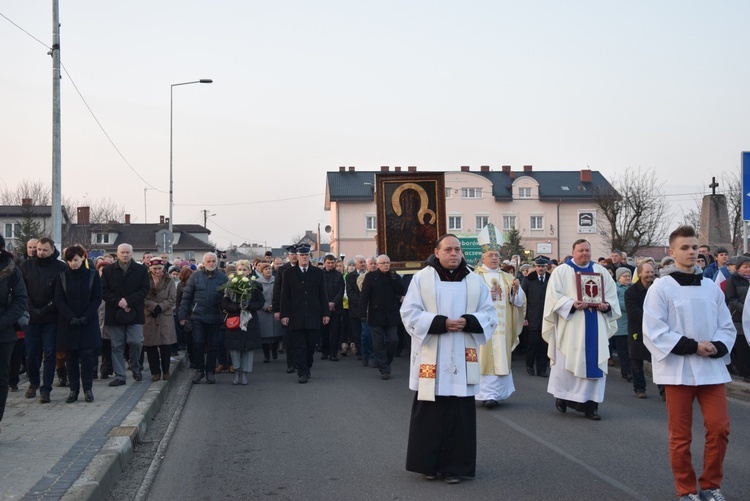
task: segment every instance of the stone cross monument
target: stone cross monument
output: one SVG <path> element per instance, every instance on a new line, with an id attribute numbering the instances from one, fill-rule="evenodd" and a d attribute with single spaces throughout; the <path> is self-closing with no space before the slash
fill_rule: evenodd
<path id="1" fill-rule="evenodd" d="M 712 194 L 703 196 L 699 239 L 699 243 L 709 245 L 713 253 L 719 247 L 726 247 L 731 255 L 736 254 L 732 245 L 732 240 L 730 230 L 726 196 L 722 194 L 717 194 L 716 189 L 719 185 L 713 176 L 712 182 L 709 186 L 712 190 Z"/>

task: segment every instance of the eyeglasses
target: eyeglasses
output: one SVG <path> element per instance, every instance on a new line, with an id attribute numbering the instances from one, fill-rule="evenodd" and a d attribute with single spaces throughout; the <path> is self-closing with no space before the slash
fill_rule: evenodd
<path id="1" fill-rule="evenodd" d="M 378 265 L 390 265 L 390 262 L 377 262 Z"/>

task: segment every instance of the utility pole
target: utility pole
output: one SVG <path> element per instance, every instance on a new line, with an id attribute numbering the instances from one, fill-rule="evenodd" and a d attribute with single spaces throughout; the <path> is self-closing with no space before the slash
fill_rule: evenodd
<path id="1" fill-rule="evenodd" d="M 53 37 L 51 49 L 49 53 L 52 57 L 53 63 L 53 120 L 52 129 L 53 133 L 52 170 L 52 203 L 51 212 L 52 238 L 58 248 L 62 249 L 62 214 L 61 191 L 61 136 L 60 71 L 60 34 L 59 11 L 59 0 L 53 0 Z"/>
<path id="2" fill-rule="evenodd" d="M 210 210 L 202 210 L 204 218 L 204 227 L 207 227 L 207 218 L 210 216 L 216 216 L 216 214 L 211 214 L 209 215 Z"/>

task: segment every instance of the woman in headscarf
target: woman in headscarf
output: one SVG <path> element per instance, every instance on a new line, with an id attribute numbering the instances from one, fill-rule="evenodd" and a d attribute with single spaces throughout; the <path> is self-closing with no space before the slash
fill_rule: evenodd
<path id="1" fill-rule="evenodd" d="M 176 294 L 174 282 L 164 271 L 163 262 L 160 257 L 153 257 L 149 264 L 150 288 L 145 300 L 145 323 L 143 328 L 144 340 L 144 346 L 148 359 L 152 383 L 161 379 L 168 380 L 170 375 L 170 367 L 171 345 L 176 342 L 175 324 L 173 319 Z"/>

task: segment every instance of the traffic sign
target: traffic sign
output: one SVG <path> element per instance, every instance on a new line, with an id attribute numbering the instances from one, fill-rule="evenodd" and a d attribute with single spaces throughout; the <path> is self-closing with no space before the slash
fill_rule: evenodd
<path id="1" fill-rule="evenodd" d="M 741 152 L 742 178 L 742 188 L 743 192 L 742 201 L 742 216 L 744 221 L 750 221 L 750 152 Z"/>
<path id="2" fill-rule="evenodd" d="M 459 235 L 458 237 L 466 262 L 471 266 L 475 266 L 481 259 L 482 252 L 476 236 L 463 236 Z"/>
<path id="3" fill-rule="evenodd" d="M 173 233 L 167 229 L 163 229 L 156 232 L 155 236 L 156 244 L 160 253 L 166 252 L 171 253 L 171 246 L 173 242 Z"/>

